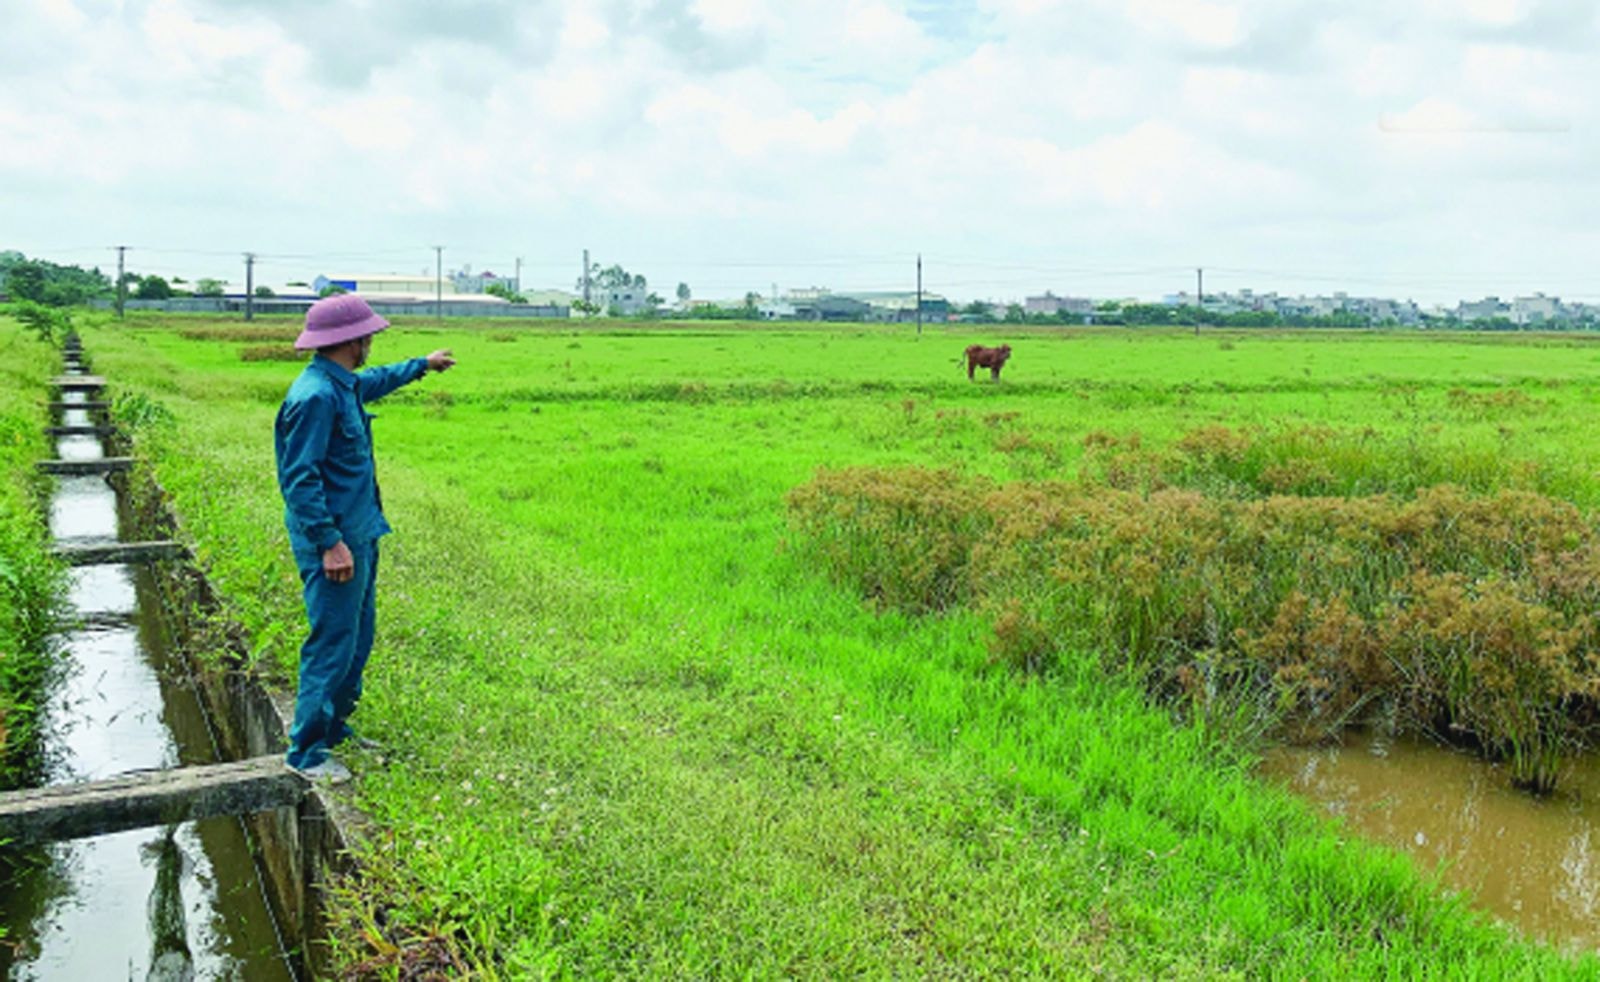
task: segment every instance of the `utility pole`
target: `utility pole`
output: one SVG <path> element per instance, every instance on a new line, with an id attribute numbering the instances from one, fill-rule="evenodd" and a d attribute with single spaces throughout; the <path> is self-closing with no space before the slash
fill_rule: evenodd
<path id="1" fill-rule="evenodd" d="M 589 251 L 586 247 L 583 251 L 583 263 L 581 280 L 583 299 L 585 307 L 585 315 L 587 315 L 591 300 L 590 273 L 590 264 Z"/>
<path id="2" fill-rule="evenodd" d="M 442 324 L 443 319 L 442 312 L 442 252 L 443 246 L 434 246 L 436 253 L 436 315 L 438 322 Z"/>
<path id="3" fill-rule="evenodd" d="M 1201 314 L 1203 313 L 1203 268 L 1196 268 L 1197 282 L 1197 307 L 1195 323 L 1195 333 L 1197 337 L 1200 331 Z"/>
<path id="4" fill-rule="evenodd" d="M 245 321 L 253 321 L 253 300 L 254 296 L 253 279 L 253 268 L 256 255 L 252 252 L 245 252 L 246 268 L 245 307 Z"/>
<path id="5" fill-rule="evenodd" d="M 124 319 L 124 308 L 126 289 L 124 267 L 125 253 L 128 247 L 120 245 L 116 247 L 118 255 L 116 294 L 116 312 L 119 320 Z"/>
<path id="6" fill-rule="evenodd" d="M 916 312 L 917 335 L 920 337 L 922 333 L 922 298 L 923 294 L 922 277 L 922 258 L 919 252 L 917 259 L 917 279 Z"/>
<path id="7" fill-rule="evenodd" d="M 515 258 L 515 272 L 513 293 L 517 294 L 521 294 L 520 283 L 520 270 L 523 260 L 521 256 Z"/>

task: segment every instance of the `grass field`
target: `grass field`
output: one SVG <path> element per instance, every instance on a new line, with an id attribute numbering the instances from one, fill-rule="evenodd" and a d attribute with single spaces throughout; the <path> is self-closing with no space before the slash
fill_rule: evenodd
<path id="1" fill-rule="evenodd" d="M 48 533 L 39 518 L 45 499 L 46 483 L 35 470 L 34 462 L 54 455 L 44 429 L 51 421 L 43 403 L 48 396 L 47 379 L 60 369 L 50 346 L 10 322 L 0 321 L 0 790 L 23 786 L 37 769 L 37 705 L 49 674 L 48 633 L 53 629 L 65 582 L 60 566 L 47 558 Z"/>
<path id="2" fill-rule="evenodd" d="M 727 325 L 521 326 L 403 323 L 376 340 L 375 362 L 453 347 L 461 365 L 374 406 L 379 474 L 395 535 L 383 542 L 379 638 L 358 723 L 395 749 L 386 763 L 357 759 L 357 800 L 385 828 L 344 897 L 336 939 L 346 963 L 381 977 L 427 956 L 493 976 L 1283 976 L 1593 977 L 1600 966 L 1521 941 L 1430 886 L 1401 859 L 1355 841 L 1252 777 L 1249 733 L 1179 721 L 1096 652 L 1061 652 L 1046 673 L 1020 673 L 991 656 L 991 622 L 965 606 L 925 616 L 872 604 L 811 561 L 786 512 L 787 495 L 826 467 L 933 467 L 1004 482 L 1072 477 L 1093 464 L 1088 447 L 1108 438 L 1158 449 L 1201 427 L 1320 425 L 1376 448 L 1363 475 L 1392 488 L 1457 477 L 1482 491 L 1519 486 L 1594 508 L 1600 346 L 1586 338 L 1019 330 Z M 271 418 L 298 364 L 276 359 L 296 325 L 153 318 L 82 330 L 93 366 L 119 387 L 122 417 L 171 496 L 197 554 L 250 636 L 263 669 L 292 674 L 302 618 L 272 471 Z M 1002 384 L 969 383 L 956 358 L 968 342 L 1014 345 Z"/>

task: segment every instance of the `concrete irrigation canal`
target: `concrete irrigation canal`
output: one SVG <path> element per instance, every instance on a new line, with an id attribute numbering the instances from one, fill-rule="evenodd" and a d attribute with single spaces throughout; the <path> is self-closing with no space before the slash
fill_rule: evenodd
<path id="1" fill-rule="evenodd" d="M 231 710 L 203 697 L 174 638 L 154 564 L 182 557 L 182 548 L 166 540 L 125 541 L 130 511 L 107 480 L 132 462 L 104 452 L 103 380 L 83 374 L 78 347 L 69 341 L 59 391 L 58 460 L 41 463 L 41 469 L 60 476 L 49 519 L 59 552 L 72 567 L 73 627 L 59 638 L 61 669 L 46 698 L 43 787 L 0 796 L 0 863 L 0 970 L 10 979 L 192 978 L 291 979 L 304 974 L 307 928 L 316 922 L 311 883 L 321 875 L 327 836 L 324 805 L 280 761 L 271 724 L 215 718 Z M 258 734 L 251 742 L 236 737 L 247 730 Z"/>

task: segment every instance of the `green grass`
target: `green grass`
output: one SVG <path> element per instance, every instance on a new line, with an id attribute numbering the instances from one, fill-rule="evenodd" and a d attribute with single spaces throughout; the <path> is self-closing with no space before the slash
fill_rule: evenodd
<path id="1" fill-rule="evenodd" d="M 1372 334 L 1188 334 L 1088 331 L 929 330 L 683 325 L 631 329 L 402 323 L 376 342 L 379 362 L 452 346 L 461 366 L 375 406 L 380 479 L 395 535 L 384 541 L 379 638 L 358 723 L 397 749 L 388 765 L 360 759 L 357 798 L 381 827 L 335 936 L 346 960 L 397 969 L 403 938 L 419 938 L 490 975 L 606 976 L 1108 974 L 1117 977 L 1592 976 L 1597 966 L 1518 940 L 1430 885 L 1401 858 L 1358 842 L 1252 776 L 1250 751 L 1228 733 L 1175 724 L 1127 679 L 1105 676 L 1093 654 L 1065 652 L 1051 676 L 1026 678 L 991 661 L 986 623 L 968 611 L 927 618 L 874 610 L 805 562 L 788 541 L 783 498 L 825 465 L 941 465 L 1003 481 L 1075 473 L 1089 433 L 1134 434 L 1155 446 L 1205 424 L 1327 424 L 1470 460 L 1509 452 L 1536 464 L 1540 482 L 1590 506 L 1600 350 L 1577 338 L 1517 340 Z M 291 674 L 302 621 L 272 471 L 271 418 L 298 365 L 238 357 L 260 340 L 228 340 L 224 323 L 171 318 L 83 332 L 98 371 L 173 415 L 138 432 L 199 556 L 248 633 L 263 670 Z M 1002 385 L 968 383 L 956 357 L 967 343 L 1010 340 L 1016 350 Z M 1453 391 L 1526 393 L 1526 399 L 1464 400 Z"/>
<path id="2" fill-rule="evenodd" d="M 48 534 L 41 514 L 49 482 L 36 472 L 34 462 L 54 456 L 52 442 L 44 433 L 51 420 L 44 403 L 49 396 L 46 380 L 60 371 L 58 352 L 12 321 L 0 316 L 0 790 L 24 785 L 37 762 L 38 703 L 49 672 L 47 637 L 54 626 L 64 582 L 59 564 L 48 557 Z"/>

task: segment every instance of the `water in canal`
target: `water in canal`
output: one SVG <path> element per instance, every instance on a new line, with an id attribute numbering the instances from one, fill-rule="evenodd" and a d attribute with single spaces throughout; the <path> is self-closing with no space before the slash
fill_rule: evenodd
<path id="1" fill-rule="evenodd" d="M 0 853 L 0 967 L 9 979 L 293 979 L 239 820 L 226 817 Z M 74 570 L 70 596 L 81 624 L 61 639 L 66 665 L 48 698 L 44 753 L 46 785 L 108 778 L 142 770 L 216 761 L 199 703 L 171 647 L 148 571 L 134 566 L 88 566 Z M 116 496 L 103 477 L 61 477 L 51 514 L 52 533 L 63 543 L 117 542 L 120 524 Z M 64 459 L 94 459 L 102 455 L 98 438 L 61 437 L 58 455 Z M 88 424 L 87 411 L 67 409 L 65 424 Z"/>
<path id="2" fill-rule="evenodd" d="M 1554 794 L 1543 798 L 1512 788 L 1506 768 L 1424 740 L 1369 734 L 1354 735 L 1341 746 L 1315 749 L 1289 748 L 1272 752 L 1262 764 L 1262 773 L 1344 820 L 1353 832 L 1408 854 L 1424 869 L 1441 868 L 1445 883 L 1470 895 L 1473 905 L 1517 927 L 1525 934 L 1564 948 L 1600 951 L 1600 762 L 1592 756 L 1574 762 Z"/>

